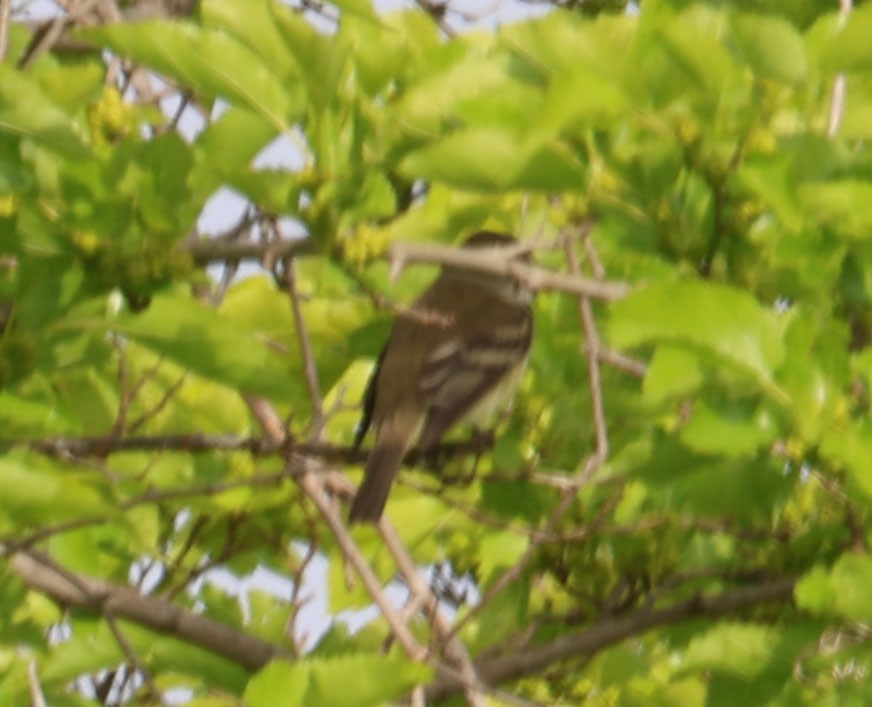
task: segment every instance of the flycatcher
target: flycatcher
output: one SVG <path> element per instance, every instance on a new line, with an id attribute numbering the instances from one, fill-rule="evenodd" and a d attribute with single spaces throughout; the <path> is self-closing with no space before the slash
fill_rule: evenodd
<path id="1" fill-rule="evenodd" d="M 380 518 L 392 483 L 405 456 L 416 440 L 419 450 L 430 450 L 456 422 L 468 421 L 478 425 L 488 425 L 496 412 L 510 401 L 525 366 L 532 340 L 532 292 L 507 277 L 448 266 L 414 304 L 410 315 L 396 319 L 364 397 L 364 412 L 354 445 L 359 445 L 372 422 L 376 430 L 376 440 L 365 467 L 365 476 L 350 508 L 349 520 L 375 522 Z M 517 244 L 515 237 L 483 230 L 466 239 L 462 248 L 494 250 Z M 519 259 L 528 260 L 528 254 L 518 254 Z"/>

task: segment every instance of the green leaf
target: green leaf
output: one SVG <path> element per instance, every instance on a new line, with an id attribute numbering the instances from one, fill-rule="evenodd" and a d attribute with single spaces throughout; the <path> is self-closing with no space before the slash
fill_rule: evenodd
<path id="1" fill-rule="evenodd" d="M 788 394 L 792 403 L 790 412 L 793 422 L 794 435 L 811 445 L 816 445 L 824 433 L 832 428 L 835 422 L 846 415 L 844 391 L 850 384 L 851 366 L 847 355 L 850 335 L 845 328 L 829 319 L 818 316 L 815 307 L 798 303 L 790 309 L 784 340 L 786 353 L 785 360 L 778 374 L 778 383 Z M 824 266 L 818 261 L 816 274 L 820 276 Z"/>
<path id="2" fill-rule="evenodd" d="M 351 15 L 375 23 L 380 23 L 379 16 L 374 12 L 372 4 L 369 0 L 329 0 L 331 4 L 338 8 L 342 11 L 343 15 Z"/>
<path id="3" fill-rule="evenodd" d="M 28 168 L 17 158 L 12 159 L 0 158 L 0 193 L 7 194 L 11 192 L 22 191 L 30 184 L 32 176 Z"/>
<path id="4" fill-rule="evenodd" d="M 872 68 L 872 44 L 868 41 L 872 33 L 872 9 L 867 4 L 853 9 L 844 19 L 835 17 L 835 13 L 824 19 L 816 29 L 826 37 L 821 46 L 820 59 L 821 67 L 833 72 L 846 71 L 866 71 Z"/>
<path id="5" fill-rule="evenodd" d="M 796 168 L 789 158 L 777 154 L 770 156 L 758 156 L 743 160 L 736 173 L 736 177 L 743 186 L 753 192 L 769 207 L 774 211 L 788 229 L 796 231 L 803 223 L 802 201 L 799 193 L 796 176 Z"/>
<path id="6" fill-rule="evenodd" d="M 544 139 L 552 134 L 556 135 L 565 129 L 569 129 L 574 133 L 582 133 L 591 126 L 606 127 L 614 123 L 625 109 L 628 102 L 620 87 L 616 86 L 614 76 L 604 75 L 583 65 L 570 72 L 556 74 L 552 79 L 547 89 L 541 111 L 534 125 L 535 134 Z"/>
<path id="7" fill-rule="evenodd" d="M 199 13 L 205 26 L 223 31 L 240 40 L 252 51 L 257 53 L 270 69 L 287 81 L 300 80 L 301 76 L 300 66 L 294 56 L 292 48 L 286 43 L 274 20 L 272 9 L 275 4 L 274 0 L 247 0 L 243 4 L 233 0 L 202 0 L 199 5 Z"/>
<path id="8" fill-rule="evenodd" d="M 399 658 L 374 654 L 353 654 L 329 659 L 307 659 L 291 663 L 274 661 L 251 679 L 245 692 L 246 703 L 254 707 L 289 707 L 315 705 L 322 707 L 368 707 L 398 699 L 414 687 L 431 679 L 433 672 L 430 668 Z"/>
<path id="9" fill-rule="evenodd" d="M 441 45 L 436 24 L 419 12 L 410 10 L 403 12 L 395 12 L 381 18 L 379 24 L 351 15 L 344 17 L 338 29 L 338 35 L 349 44 L 361 87 L 367 94 L 375 94 L 401 77 L 414 73 L 428 52 Z"/>
<path id="10" fill-rule="evenodd" d="M 49 460 L 29 453 L 13 452 L 0 458 L 0 496 L 3 500 L 0 514 L 23 523 L 50 524 L 69 519 L 93 516 L 114 515 L 114 508 L 104 496 L 98 492 L 82 473 L 73 471 L 60 462 Z"/>
<path id="11" fill-rule="evenodd" d="M 773 426 L 762 425 L 751 411 L 736 405 L 714 409 L 698 401 L 694 406 L 690 418 L 681 431 L 681 439 L 690 448 L 698 452 L 734 456 L 751 455 L 771 442 L 779 430 Z"/>
<path id="12" fill-rule="evenodd" d="M 458 131 L 439 141 L 411 153 L 401 162 L 400 169 L 409 178 L 424 178 L 444 180 L 458 187 L 488 190 L 523 188 L 548 190 L 557 189 L 582 188 L 584 184 L 584 168 L 575 155 L 558 144 L 541 147 L 523 143 L 513 132 L 492 128 L 475 128 Z"/>
<path id="13" fill-rule="evenodd" d="M 98 619 L 79 617 L 71 626 L 74 630 L 68 640 L 61 642 L 53 647 L 49 657 L 40 666 L 40 678 L 49 682 L 58 681 L 69 682 L 84 674 L 95 672 L 107 665 L 114 664 L 124 659 L 124 653 L 111 633 L 107 630 L 101 630 Z"/>
<path id="14" fill-rule="evenodd" d="M 726 48 L 721 37 L 725 28 L 722 13 L 707 6 L 692 6 L 686 13 L 660 28 L 659 42 L 671 61 L 668 73 L 676 83 L 676 89 L 685 87 L 697 90 L 711 102 L 722 99 L 725 89 L 737 76 L 735 61 Z M 686 79 L 681 83 L 680 78 Z"/>
<path id="15" fill-rule="evenodd" d="M 668 512 L 679 511 L 716 516 L 728 515 L 738 521 L 769 522 L 773 508 L 792 488 L 794 479 L 784 474 L 783 466 L 765 456 L 742 456 L 731 458 L 695 452 L 672 436 L 657 435 L 641 458 L 630 458 L 617 465 L 616 471 L 626 470 L 632 477 L 645 485 L 650 495 L 646 507 L 655 507 Z"/>
<path id="16" fill-rule="evenodd" d="M 278 131 L 288 131 L 302 114 L 303 106 L 300 96 L 293 94 L 267 64 L 251 50 L 224 32 L 202 28 L 189 23 L 155 21 L 131 24 L 120 23 L 98 28 L 86 28 L 79 31 L 84 37 L 107 45 L 115 50 L 170 76 L 214 99 L 220 97 L 250 108 L 262 116 Z"/>
<path id="17" fill-rule="evenodd" d="M 250 618 L 246 623 L 247 630 L 253 635 L 281 646 L 286 637 L 287 631 L 292 611 L 296 610 L 293 605 L 270 592 L 260 591 L 252 589 L 247 592 Z M 259 552 L 257 560 L 261 560 Z"/>
<path id="18" fill-rule="evenodd" d="M 809 64 L 806 55 L 804 41 L 793 24 L 781 17 L 760 15 L 740 15 L 735 19 L 734 28 L 742 56 L 759 76 L 797 85 L 807 77 Z"/>
<path id="19" fill-rule="evenodd" d="M 690 670 L 715 670 L 745 678 L 753 677 L 763 671 L 772 658 L 778 632 L 772 628 L 750 624 L 726 623 L 715 627 L 691 642 L 687 649 L 684 666 Z"/>
<path id="20" fill-rule="evenodd" d="M 775 392 L 773 381 L 775 371 L 783 360 L 782 326 L 773 310 L 765 309 L 747 292 L 715 283 L 692 281 L 657 284 L 635 292 L 625 299 L 612 305 L 608 326 L 609 337 L 613 345 L 623 349 L 643 344 L 665 342 L 684 345 L 712 355 L 753 377 L 765 388 Z"/>
<path id="21" fill-rule="evenodd" d="M 480 541 L 478 552 L 479 564 L 482 580 L 486 582 L 491 579 L 494 573 L 498 573 L 515 564 L 528 548 L 530 539 L 513 531 L 489 531 L 484 533 Z"/>
<path id="22" fill-rule="evenodd" d="M 52 57 L 55 61 L 38 62 L 27 70 L 39 82 L 51 99 L 71 115 L 75 114 L 82 106 L 99 100 L 104 89 L 106 67 L 102 58 L 95 54 L 76 57 Z"/>
<path id="23" fill-rule="evenodd" d="M 666 345 L 662 345 L 657 347 L 645 373 L 643 384 L 643 395 L 646 401 L 656 405 L 670 399 L 690 394 L 704 382 L 704 374 L 697 355 L 688 349 Z"/>
<path id="24" fill-rule="evenodd" d="M 126 314 L 119 320 L 118 330 L 132 339 L 203 376 L 240 390 L 272 398 L 289 398 L 293 389 L 290 381 L 289 362 L 271 349 L 264 340 L 238 322 L 229 320 L 208 307 L 185 296 L 171 295 L 159 295 L 153 299 L 147 310 L 137 314 Z"/>
<path id="25" fill-rule="evenodd" d="M 49 148 L 69 157 L 81 159 L 86 158 L 90 154 L 70 117 L 47 96 L 39 85 L 25 74 L 5 63 L 0 66 L 0 132 L 7 132 L 17 136 L 30 138 Z"/>
<path id="26" fill-rule="evenodd" d="M 0 394 L 0 423 L 2 427 L 4 436 L 36 436 L 50 430 L 56 433 L 68 432 L 74 429 L 74 421 L 66 417 L 53 401 L 42 400 L 35 396 L 31 397 L 20 396 L 4 389 Z"/>
<path id="27" fill-rule="evenodd" d="M 49 537 L 48 546 L 52 558 L 70 571 L 83 573 L 90 576 L 123 580 L 127 575 L 133 557 L 130 542 L 131 534 L 127 528 L 108 523 L 97 523 Z M 88 514 L 79 514 L 86 518 Z"/>
<path id="28" fill-rule="evenodd" d="M 310 673 L 308 660 L 292 664 L 280 662 L 273 662 L 268 665 L 250 680 L 245 691 L 245 702 L 252 707 L 303 707 L 307 704 L 305 700 L 309 687 Z M 347 680 L 346 676 L 340 676 L 340 680 Z"/>
<path id="29" fill-rule="evenodd" d="M 334 41 L 318 32 L 311 23 L 290 8 L 280 3 L 272 3 L 270 7 L 273 20 L 283 37 L 286 47 L 293 55 L 298 65 L 298 70 L 306 88 L 309 104 L 318 109 L 325 107 L 336 91 L 339 83 L 339 77 L 346 63 L 347 49 L 342 42 Z"/>
<path id="30" fill-rule="evenodd" d="M 515 58 L 533 67 L 544 75 L 556 77 L 565 73 L 570 73 L 582 66 L 587 66 L 605 76 L 622 77 L 625 71 L 639 68 L 634 66 L 632 52 L 626 50 L 633 45 L 637 32 L 638 18 L 628 14 L 611 16 L 602 13 L 594 21 L 577 12 L 557 8 L 541 17 L 524 22 L 507 25 L 501 31 L 501 42 L 514 53 Z"/>
<path id="31" fill-rule="evenodd" d="M 838 598 L 830 581 L 830 574 L 827 569 L 817 566 L 807 573 L 797 582 L 794 593 L 798 607 L 820 615 L 828 615 L 832 612 L 837 602 Z"/>
<path id="32" fill-rule="evenodd" d="M 845 468 L 849 473 L 851 479 L 866 496 L 872 498 L 872 468 L 868 462 L 872 455 L 872 423 L 866 418 L 849 424 L 832 425 L 826 429 L 821 440 L 821 453 L 838 468 Z"/>
<path id="33" fill-rule="evenodd" d="M 147 142 L 126 143 L 116 150 L 114 163 L 109 178 L 115 177 L 114 186 L 119 197 L 128 199 L 136 205 L 136 214 L 153 235 L 162 235 L 165 241 L 175 241 L 181 233 L 188 232 L 193 226 L 198 212 L 197 205 L 188 200 L 179 200 L 178 195 L 187 189 L 188 179 L 193 163 L 193 155 L 191 147 L 175 131 L 156 137 Z"/>
<path id="34" fill-rule="evenodd" d="M 809 183 L 800 187 L 800 197 L 816 223 L 839 229 L 844 235 L 860 239 L 872 238 L 872 210 L 857 206 L 869 204 L 872 199 L 872 181 L 852 179 L 840 179 L 825 183 Z"/>
<path id="35" fill-rule="evenodd" d="M 226 172 L 226 184 L 243 194 L 262 209 L 270 213 L 294 213 L 297 209 L 300 187 L 298 175 L 282 169 L 261 169 L 256 171 L 245 171 L 233 173 Z"/>
<path id="36" fill-rule="evenodd" d="M 872 558 L 867 554 L 845 554 L 837 561 L 832 570 L 830 578 L 833 593 L 835 597 L 836 609 L 844 616 L 854 621 L 865 622 L 872 620 L 872 595 L 868 589 L 872 584 Z"/>
<path id="37" fill-rule="evenodd" d="M 196 163 L 191 172 L 191 188 L 200 200 L 204 200 L 220 187 L 229 184 L 260 205 L 278 213 L 289 211 L 292 205 L 288 196 L 290 189 L 288 185 L 296 176 L 285 172 L 277 175 L 274 171 L 252 171 L 252 162 L 259 152 L 266 147 L 275 136 L 275 130 L 262 116 L 244 107 L 232 106 L 203 130 L 198 137 L 194 147 Z M 278 186 L 272 183 L 264 184 L 267 180 L 280 182 Z M 277 191 L 281 195 L 277 200 L 272 200 Z M 265 197 L 263 191 L 268 191 L 270 197 Z"/>
<path id="38" fill-rule="evenodd" d="M 210 168 L 221 170 L 221 174 L 228 174 L 234 171 L 247 169 L 254 158 L 269 142 L 275 135 L 273 128 L 257 113 L 245 107 L 232 106 L 200 133 L 195 144 L 201 151 L 202 156 L 210 162 Z"/>
<path id="39" fill-rule="evenodd" d="M 489 648 L 494 650 L 515 631 L 518 624 L 524 622 L 531 594 L 530 578 L 526 572 L 491 599 L 469 624 L 464 632 L 468 636 L 470 652 L 479 653 Z"/>
<path id="40" fill-rule="evenodd" d="M 459 43 L 442 47 L 429 58 L 430 71 L 423 77 L 418 77 L 392 107 L 391 117 L 403 131 L 417 138 L 423 137 L 436 138 L 444 131 L 446 125 L 457 120 L 458 112 L 463 105 L 482 96 L 492 95 L 511 82 L 507 72 L 508 64 L 507 57 L 469 48 Z"/>

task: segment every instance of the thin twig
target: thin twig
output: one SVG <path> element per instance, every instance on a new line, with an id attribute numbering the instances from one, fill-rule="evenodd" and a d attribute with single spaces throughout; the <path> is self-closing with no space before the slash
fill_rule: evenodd
<path id="1" fill-rule="evenodd" d="M 360 551 L 339 514 L 336 505 L 326 491 L 323 475 L 312 458 L 302 458 L 297 463 L 289 453 L 286 463 L 286 468 L 290 476 L 297 478 L 300 486 L 315 506 L 329 527 L 344 557 L 357 573 L 371 597 L 378 607 L 404 651 L 413 660 L 425 662 L 435 667 L 438 674 L 451 677 L 465 685 L 469 683 L 466 676 L 436 660 L 426 649 L 419 645 L 394 608 L 375 574 Z M 264 430 L 265 434 L 276 442 L 284 442 L 286 430 L 275 410 L 264 399 L 248 396 L 247 401 L 252 412 Z"/>
<path id="2" fill-rule="evenodd" d="M 37 661 L 35 657 L 31 657 L 28 663 L 27 673 L 29 690 L 31 699 L 31 707 L 48 707 L 39 678 Z"/>
<path id="3" fill-rule="evenodd" d="M 591 310 L 586 310 L 584 304 L 591 305 L 586 296 L 579 295 L 582 324 L 588 345 L 587 360 L 596 437 L 596 451 L 587 459 L 572 484 L 562 491 L 560 500 L 549 516 L 540 532 L 544 535 L 549 535 L 571 506 L 579 490 L 585 486 L 604 462 L 608 453 L 608 441 L 603 403 L 597 346 L 599 340 Z M 528 546 L 519 559 L 500 576 L 477 605 L 456 621 L 452 629 L 452 635 L 456 635 L 471 619 L 478 615 L 508 587 L 519 579 L 521 574 L 538 551 L 541 541 L 533 540 Z M 593 225 L 593 221 L 582 225 L 584 238 Z M 570 258 L 570 267 L 578 268 L 578 263 Z"/>
<path id="4" fill-rule="evenodd" d="M 160 399 L 151 409 L 145 411 L 136 419 L 129 424 L 127 428 L 128 432 L 134 432 L 140 428 L 147 422 L 159 414 L 171 401 L 187 380 L 188 376 L 187 370 L 179 376 L 177 380 L 170 385 L 163 393 Z"/>
<path id="5" fill-rule="evenodd" d="M 12 10 L 12 0 L 0 0 L 0 62 L 5 61 L 8 53 L 9 32 Z"/>
<path id="6" fill-rule="evenodd" d="M 835 76 L 831 97 L 830 109 L 828 121 L 827 136 L 831 139 L 835 137 L 839 130 L 843 118 L 847 86 L 847 80 L 844 73 L 840 73 Z M 838 28 L 840 29 L 844 27 L 852 10 L 852 0 L 839 0 L 839 5 Z"/>
<path id="7" fill-rule="evenodd" d="M 70 8 L 67 15 L 60 15 L 47 24 L 42 34 L 36 33 L 32 42 L 18 62 L 18 69 L 24 69 L 31 65 L 39 56 L 48 51 L 59 41 L 66 30 L 79 22 L 87 16 L 101 0 L 84 0 Z"/>
<path id="8" fill-rule="evenodd" d="M 373 600 L 379 608 L 402 648 L 412 660 L 432 662 L 429 658 L 426 649 L 419 645 L 394 608 L 382 587 L 380 582 L 354 541 L 339 515 L 336 506 L 326 494 L 318 475 L 304 472 L 300 477 L 300 485 L 313 502 L 327 523 L 344 557 L 354 568 Z"/>
<path id="9" fill-rule="evenodd" d="M 102 459 L 112 454 L 139 451 L 155 451 L 197 453 L 216 451 L 245 451 L 257 457 L 265 457 L 290 452 L 300 456 L 317 458 L 323 461 L 350 464 L 363 462 L 368 458 L 369 449 L 356 448 L 352 445 L 337 445 L 324 442 L 302 442 L 290 441 L 281 444 L 264 437 L 242 437 L 230 434 L 224 435 L 192 434 L 149 435 L 120 437 L 102 436 L 89 436 L 74 438 L 61 437 L 37 439 L 0 439 L 0 453 L 18 447 L 24 447 L 33 451 L 77 463 L 89 458 L 96 457 Z M 475 436 L 470 439 L 443 443 L 427 451 L 416 449 L 411 450 L 403 462 L 412 467 L 433 454 L 448 458 L 482 454 L 482 443 L 480 437 Z"/>
<path id="10" fill-rule="evenodd" d="M 594 653 L 633 636 L 639 636 L 652 629 L 702 617 L 712 619 L 719 618 L 768 603 L 790 601 L 796 581 L 793 577 L 783 577 L 714 595 L 700 594 L 674 605 L 660 608 L 644 608 L 621 617 L 608 617 L 576 632 L 567 634 L 547 643 L 517 651 L 509 655 L 478 661 L 475 666 L 483 679 L 493 685 L 535 674 L 560 661 Z M 428 701 L 437 702 L 462 689 L 462 684 L 439 678 L 426 689 Z"/>
<path id="11" fill-rule="evenodd" d="M 239 488 L 249 488 L 274 485 L 283 481 L 287 476 L 285 472 L 274 472 L 250 476 L 244 479 L 236 479 L 210 483 L 176 489 L 150 489 L 141 494 L 117 503 L 117 510 L 125 511 L 144 505 L 214 495 Z M 23 537 L 9 536 L 0 539 L 0 556 L 9 555 L 16 551 L 25 550 L 54 535 L 85 527 L 104 523 L 109 519 L 105 516 L 100 515 L 70 520 L 50 526 L 45 526 Z"/>
<path id="12" fill-rule="evenodd" d="M 433 21 L 448 39 L 454 38 L 458 32 L 446 21 L 445 17 L 448 7 L 448 1 L 430 0 L 415 0 L 415 4 L 423 10 Z"/>
<path id="13" fill-rule="evenodd" d="M 149 700 L 152 704 L 165 705 L 166 703 L 161 693 L 150 674 L 150 673 L 141 662 L 112 614 L 107 612 L 103 615 L 108 625 L 113 636 L 120 647 L 132 669 L 141 676 L 147 692 Z"/>
<path id="14" fill-rule="evenodd" d="M 601 460 L 605 460 L 608 455 L 609 448 L 603 401 L 599 353 L 600 341 L 593 313 L 592 305 L 590 299 L 585 296 L 578 296 L 579 315 L 585 339 L 584 353 L 587 360 L 587 364 L 596 442 L 596 453 Z M 565 246 L 565 251 L 570 273 L 578 277 L 581 272 L 577 256 L 572 243 L 567 239 Z M 581 236 L 583 240 L 587 240 L 589 233 L 585 232 Z"/>
<path id="15" fill-rule="evenodd" d="M 600 361 L 607 363 L 613 367 L 637 378 L 644 378 L 647 368 L 645 363 L 620 352 L 611 349 L 600 344 L 597 351 L 597 356 Z"/>
<path id="16" fill-rule="evenodd" d="M 385 618 L 407 655 L 414 660 L 425 660 L 428 652 L 418 644 L 405 625 L 399 618 L 382 589 L 381 584 L 352 538 L 336 511 L 335 505 L 328 496 L 317 473 L 311 473 L 314 462 L 310 459 L 300 460 L 305 467 L 301 472 L 295 467 L 289 454 L 286 464 L 287 470 L 292 477 L 298 478 L 301 488 L 314 503 L 316 507 L 329 526 L 345 558 L 350 562 L 361 578 L 367 590 L 381 610 Z M 276 442 L 283 443 L 287 431 L 275 411 L 264 399 L 248 397 L 249 408 L 264 430 L 265 434 Z"/>
<path id="17" fill-rule="evenodd" d="M 323 399 L 320 386 L 319 377 L 311 340 L 309 336 L 308 329 L 303 313 L 294 270 L 294 264 L 292 258 L 285 258 L 282 262 L 282 281 L 289 295 L 298 342 L 303 364 L 303 369 L 308 392 L 312 407 L 312 428 L 311 441 L 316 442 L 321 439 L 325 420 L 324 416 Z"/>
<path id="18" fill-rule="evenodd" d="M 134 390 L 129 387 L 128 379 L 127 363 L 124 346 L 119 336 L 113 336 L 113 346 L 118 355 L 117 376 L 118 380 L 119 400 L 118 409 L 115 420 L 108 435 L 112 437 L 120 436 L 126 428 L 127 418 L 129 407 L 135 394 Z"/>
<path id="19" fill-rule="evenodd" d="M 294 642 L 297 652 L 301 655 L 305 648 L 305 642 L 309 636 L 304 632 L 297 638 L 297 620 L 304 605 L 309 602 L 309 597 L 302 596 L 302 587 L 306 571 L 318 553 L 317 533 L 315 526 L 316 517 L 308 513 L 311 533 L 307 550 L 291 576 L 292 588 L 289 602 L 292 607 L 288 621 L 286 632 Z"/>
<path id="20" fill-rule="evenodd" d="M 631 290 L 630 285 L 623 282 L 608 282 L 565 273 L 554 272 L 511 259 L 509 248 L 504 256 L 495 249 L 489 249 L 485 252 L 438 245 L 403 243 L 394 245 L 390 250 L 391 272 L 395 277 L 411 262 L 438 264 L 498 275 L 513 279 L 534 292 L 552 290 L 610 301 L 624 298 Z"/>
<path id="21" fill-rule="evenodd" d="M 437 597 L 420 575 L 418 569 L 395 530 L 386 517 L 382 517 L 378 528 L 387 548 L 393 557 L 412 594 L 432 618 L 432 624 L 437 636 L 442 643 L 445 654 L 451 661 L 457 665 L 464 680 L 463 689 L 467 703 L 473 707 L 484 705 L 483 694 L 485 688 L 475 671 L 470 657 L 466 648 L 453 632 L 449 622 L 439 609 Z"/>

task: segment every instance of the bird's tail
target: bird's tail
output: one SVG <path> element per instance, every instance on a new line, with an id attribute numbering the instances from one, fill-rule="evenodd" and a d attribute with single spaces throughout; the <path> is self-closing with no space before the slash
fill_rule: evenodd
<path id="1" fill-rule="evenodd" d="M 352 503 L 348 516 L 350 522 L 377 522 L 381 516 L 393 481 L 420 425 L 420 420 L 415 420 L 414 416 L 398 415 L 391 419 L 385 420 L 379 425 L 376 442 L 367 460 L 364 479 Z"/>

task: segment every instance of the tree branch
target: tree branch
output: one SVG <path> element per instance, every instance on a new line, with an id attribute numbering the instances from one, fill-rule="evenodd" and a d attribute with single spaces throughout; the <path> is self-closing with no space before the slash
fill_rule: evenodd
<path id="1" fill-rule="evenodd" d="M 0 439 L 0 454 L 16 447 L 25 447 L 39 453 L 70 460 L 92 457 L 104 458 L 112 454 L 136 451 L 154 451 L 195 453 L 213 451 L 246 451 L 255 456 L 263 457 L 289 453 L 337 463 L 363 463 L 367 458 L 370 450 L 321 442 L 280 442 L 265 437 L 243 437 L 235 435 L 181 434 L 115 437 L 111 436 L 59 437 L 36 439 Z M 415 465 L 434 453 L 447 456 L 457 456 L 465 454 L 482 454 L 483 448 L 481 436 L 475 436 L 470 439 L 444 443 L 427 452 L 415 449 L 411 450 L 404 461 L 405 465 Z"/>
<path id="2" fill-rule="evenodd" d="M 251 671 L 257 671 L 273 658 L 284 653 L 279 647 L 207 618 L 194 614 L 166 601 L 141 595 L 129 588 L 69 572 L 41 554 L 33 552 L 21 552 L 13 555 L 10 561 L 11 568 L 29 588 L 47 595 L 60 604 L 128 620 L 162 634 L 174 636 L 229 660 Z"/>
<path id="3" fill-rule="evenodd" d="M 604 619 L 587 628 L 566 635 L 551 642 L 505 656 L 476 662 L 476 671 L 487 684 L 497 684 L 535 674 L 560 661 L 590 654 L 657 627 L 670 625 L 696 618 L 716 619 L 763 604 L 791 599 L 796 579 L 787 577 L 715 595 L 698 595 L 686 601 L 668 607 L 640 610 L 623 617 Z M 444 678 L 438 678 L 425 690 L 428 701 L 437 701 L 461 690 L 461 684 Z"/>
<path id="4" fill-rule="evenodd" d="M 273 262 L 279 259 L 313 251 L 310 239 L 304 238 L 265 242 L 230 241 L 220 238 L 204 238 L 187 243 L 184 247 L 198 266 L 203 266 L 216 261 L 228 261 L 252 259 Z"/>
<path id="5" fill-rule="evenodd" d="M 508 252 L 504 258 L 493 251 L 483 252 L 447 246 L 428 244 L 397 243 L 390 250 L 391 274 L 395 277 L 411 262 L 438 264 L 493 274 L 511 278 L 533 291 L 559 291 L 609 301 L 625 297 L 632 290 L 628 283 L 603 281 L 570 274 L 554 272 L 510 259 Z"/>

